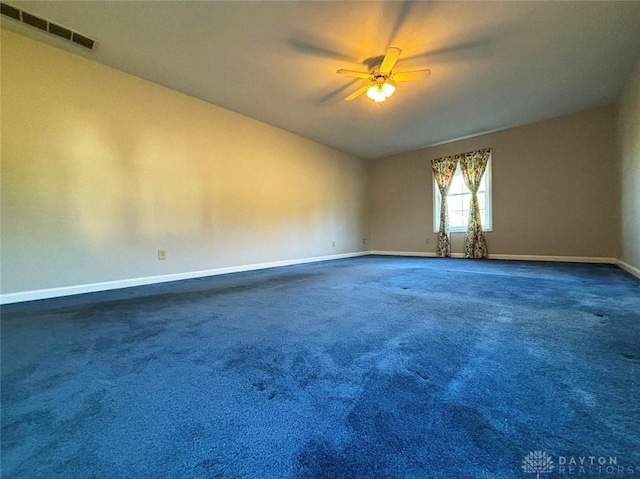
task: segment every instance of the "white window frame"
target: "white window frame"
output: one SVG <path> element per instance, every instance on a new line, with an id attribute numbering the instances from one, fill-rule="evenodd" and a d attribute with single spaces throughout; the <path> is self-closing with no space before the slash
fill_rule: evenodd
<path id="1" fill-rule="evenodd" d="M 485 184 L 485 215 L 483 223 L 483 231 L 492 231 L 493 222 L 492 221 L 492 169 L 492 160 L 491 157 L 488 161 L 482 180 Z M 433 201 L 434 208 L 433 213 L 433 227 L 434 233 L 438 233 L 440 225 L 440 213 L 441 195 L 436 181 L 434 176 L 433 181 L 433 190 L 434 194 Z M 467 228 L 466 223 L 464 226 L 450 226 L 450 232 L 466 232 Z M 459 171 L 460 166 L 458 163 L 456 172 Z"/>

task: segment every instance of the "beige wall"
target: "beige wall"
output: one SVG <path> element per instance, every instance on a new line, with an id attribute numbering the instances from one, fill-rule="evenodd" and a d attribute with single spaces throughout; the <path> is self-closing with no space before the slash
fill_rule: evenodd
<path id="1" fill-rule="evenodd" d="M 638 61 L 635 71 L 624 90 L 619 103 L 618 129 L 619 133 L 621 166 L 620 171 L 621 195 L 621 244 L 620 259 L 632 267 L 640 269 L 640 61 Z"/>
<path id="2" fill-rule="evenodd" d="M 493 231 L 487 233 L 489 253 L 497 254 L 616 258 L 618 253 L 619 209 L 619 184 L 615 143 L 615 107 L 602 107 L 527 125 L 424 149 L 373 162 L 369 170 L 370 196 L 371 248 L 380 251 L 435 252 L 437 234 L 433 233 L 433 184 L 430 161 L 435 158 L 482 148 L 492 148 L 493 217 Z M 453 233 L 452 253 L 463 253 L 464 233 Z"/>
<path id="3" fill-rule="evenodd" d="M 361 251 L 363 237 L 369 236 L 372 250 L 407 252 L 434 252 L 437 235 L 433 232 L 431 159 L 484 147 L 493 148 L 493 231 L 486 233 L 491 254 L 617 257 L 638 269 L 640 263 L 640 184 L 640 64 L 626 88 L 617 111 L 612 107 L 603 107 L 404 154 L 368 163 L 267 125 L 23 37 L 2 30 L 1 293 L 9 293 Z M 453 233 L 453 252 L 462 252 L 463 234 Z M 617 113 L 621 166 L 617 167 L 615 125 Z M 167 250 L 167 261 L 157 261 L 157 249 Z"/>
<path id="4" fill-rule="evenodd" d="M 286 132 L 82 58 L 2 30 L 2 133 L 2 219 L 2 294 L 16 292 L 268 262 L 361 251 L 366 225 L 366 162 Z M 157 249 L 166 249 L 167 261 L 157 261 Z"/>

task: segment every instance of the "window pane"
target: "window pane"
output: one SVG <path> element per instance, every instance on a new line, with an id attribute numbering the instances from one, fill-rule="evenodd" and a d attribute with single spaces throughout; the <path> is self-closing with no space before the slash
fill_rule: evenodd
<path id="1" fill-rule="evenodd" d="M 450 186 L 449 193 L 453 195 L 463 193 L 463 190 L 461 189 L 461 185 L 458 177 L 454 177 L 452 181 Z"/>
<path id="2" fill-rule="evenodd" d="M 471 195 L 470 194 L 466 194 L 461 197 L 462 199 L 462 209 L 466 210 L 467 212 L 470 208 L 471 198 Z"/>
<path id="3" fill-rule="evenodd" d="M 478 188 L 478 193 L 479 195 L 482 191 L 484 193 L 486 190 L 486 180 L 487 176 L 486 171 L 485 173 Z"/>
<path id="4" fill-rule="evenodd" d="M 448 195 L 447 198 L 448 209 L 451 211 L 456 209 L 458 210 L 463 209 L 463 195 Z"/>
<path id="5" fill-rule="evenodd" d="M 455 194 L 461 194 L 466 192 L 467 190 L 459 165 L 458 165 L 456 169 L 454 177 L 453 177 L 451 186 L 450 193 Z"/>
<path id="6" fill-rule="evenodd" d="M 479 206 L 481 210 L 484 210 L 485 208 L 485 201 L 486 201 L 484 192 L 477 194 Z"/>
<path id="7" fill-rule="evenodd" d="M 463 215 L 463 213 L 459 211 L 450 211 L 449 218 L 449 223 L 451 227 L 457 227 L 464 226 L 466 223 L 466 215 Z"/>

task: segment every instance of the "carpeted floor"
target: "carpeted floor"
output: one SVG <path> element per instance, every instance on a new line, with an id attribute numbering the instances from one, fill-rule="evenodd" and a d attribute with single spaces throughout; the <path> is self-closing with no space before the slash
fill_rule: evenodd
<path id="1" fill-rule="evenodd" d="M 602 456 L 626 468 L 623 472 L 592 471 L 587 477 L 640 477 L 640 281 L 612 265 L 598 265 L 378 257 L 365 257 L 7 306 L 2 309 L 2 478 L 359 478 L 535 478 L 539 478 L 578 477 L 562 467 L 571 457 Z M 523 458 L 533 450 L 547 453 L 555 465 L 551 474 L 540 465 L 523 470 Z"/>

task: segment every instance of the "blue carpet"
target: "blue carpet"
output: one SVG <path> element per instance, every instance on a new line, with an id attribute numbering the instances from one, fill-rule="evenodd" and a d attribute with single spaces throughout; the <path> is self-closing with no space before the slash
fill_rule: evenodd
<path id="1" fill-rule="evenodd" d="M 561 462 L 588 456 L 614 460 L 624 471 L 591 473 L 588 477 L 640 477 L 640 281 L 612 265 L 598 265 L 380 257 L 365 257 L 6 306 L 2 310 L 2 473 L 4 478 L 443 478 L 546 478 L 571 476 Z M 523 470 L 523 457 L 533 451 L 542 451 L 553 459 L 554 471 Z"/>

